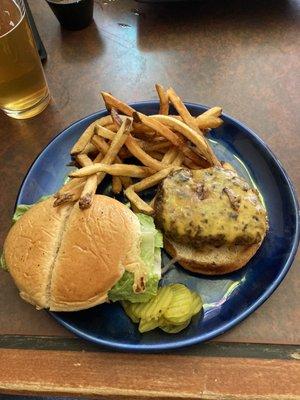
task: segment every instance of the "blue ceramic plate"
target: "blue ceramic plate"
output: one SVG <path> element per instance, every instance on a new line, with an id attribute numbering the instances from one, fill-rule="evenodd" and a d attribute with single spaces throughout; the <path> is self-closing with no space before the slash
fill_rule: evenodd
<path id="1" fill-rule="evenodd" d="M 262 193 L 269 216 L 270 230 L 260 249 L 247 266 L 236 272 L 224 276 L 210 277 L 190 273 L 177 266 L 170 270 L 164 277 L 162 283 L 181 282 L 200 293 L 204 302 L 204 311 L 183 331 L 173 336 L 157 330 L 144 334 L 139 333 L 136 325 L 131 322 L 118 304 L 105 304 L 84 311 L 69 313 L 51 313 L 54 318 L 72 332 L 92 342 L 118 349 L 141 351 L 159 351 L 181 347 L 209 340 L 227 331 L 248 316 L 268 298 L 281 282 L 292 264 L 299 241 L 298 222 L 298 205 L 292 184 L 280 163 L 258 136 L 245 126 L 227 115 L 223 115 L 224 125 L 210 133 L 209 137 L 219 159 L 229 161 L 247 179 L 255 183 Z M 31 204 L 38 200 L 41 196 L 55 192 L 61 185 L 69 170 L 66 165 L 70 161 L 69 150 L 86 127 L 97 118 L 107 115 L 105 110 L 89 116 L 73 124 L 53 139 L 33 163 L 21 187 L 17 202 Z M 146 114 L 155 114 L 158 110 L 158 102 L 133 103 L 134 108 Z M 196 116 L 207 109 L 204 105 L 186 104 L 191 113 Z M 168 260 L 165 253 L 163 259 Z"/>

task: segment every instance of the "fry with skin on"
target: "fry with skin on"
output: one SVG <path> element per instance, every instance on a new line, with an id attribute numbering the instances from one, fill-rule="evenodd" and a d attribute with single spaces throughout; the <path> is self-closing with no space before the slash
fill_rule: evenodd
<path id="1" fill-rule="evenodd" d="M 89 204 L 91 204 L 94 195 L 95 195 L 97 188 L 97 175 L 95 174 L 90 176 L 89 176 L 84 185 L 79 201 L 79 206 L 82 210 L 83 209 L 87 208 Z M 93 164 L 93 162 L 87 156 L 83 154 L 79 154 L 76 158 L 82 167 L 86 167 L 94 165 Z M 103 157 L 101 153 L 99 153 L 95 159 L 94 163 L 95 162 L 101 161 Z"/>
<path id="2" fill-rule="evenodd" d="M 156 84 L 155 86 L 159 99 L 160 103 L 159 114 L 166 115 L 168 115 L 169 111 L 169 100 L 168 95 L 164 88 L 160 84 Z"/>
<path id="3" fill-rule="evenodd" d="M 77 200 L 79 198 L 86 183 L 86 178 L 79 178 L 77 179 L 72 179 L 59 190 L 54 196 L 56 199 L 54 202 L 54 206 L 58 206 L 64 203 Z M 75 157 L 78 164 L 82 166 L 86 166 L 91 165 L 92 162 L 89 157 L 85 154 L 80 154 Z M 100 162 L 102 158 L 102 154 L 100 152 L 95 158 L 94 162 Z"/>
<path id="4" fill-rule="evenodd" d="M 156 171 L 158 171 L 165 168 L 165 165 L 152 157 L 143 150 L 139 145 L 136 139 L 134 139 L 130 134 L 127 140 L 126 139 L 125 145 L 132 155 L 138 159 L 145 165 L 151 168 Z"/>
<path id="5" fill-rule="evenodd" d="M 94 144 L 102 154 L 106 154 L 109 148 L 109 145 L 105 142 L 103 138 L 100 137 L 95 135 L 92 139 L 92 141 Z M 126 188 L 132 185 L 132 181 L 130 177 L 121 177 L 117 178 L 116 176 L 116 179 L 119 179 L 121 182 L 124 188 Z M 122 163 L 122 161 L 119 156 L 116 156 L 115 161 L 120 164 Z M 119 151 L 119 155 L 121 155 L 122 150 L 125 150 L 124 147 Z"/>
<path id="6" fill-rule="evenodd" d="M 95 121 L 90 125 L 89 125 L 74 145 L 71 150 L 70 154 L 74 156 L 79 153 L 83 152 L 86 146 L 90 141 L 94 133 L 94 129 L 96 125 L 104 125 L 109 121 L 111 121 L 111 116 L 105 116 Z"/>
<path id="7" fill-rule="evenodd" d="M 125 120 L 117 133 L 114 138 L 107 152 L 102 160 L 102 164 L 111 164 L 114 160 L 127 138 L 129 134 L 131 127 L 131 120 Z M 78 195 L 78 191 L 72 193 L 72 198 L 75 202 L 80 197 L 81 208 L 87 208 L 91 206 L 92 197 L 90 193 L 93 188 L 91 183 L 85 192 L 84 190 L 83 196 Z M 105 176 L 105 172 L 98 172 L 97 175 L 97 183 L 96 187 L 101 183 Z"/>
<path id="8" fill-rule="evenodd" d="M 77 178 L 94 175 L 100 172 L 104 172 L 114 176 L 128 176 L 138 178 L 144 178 L 149 176 L 153 172 L 150 168 L 142 166 L 133 165 L 125 164 L 114 164 L 96 163 L 92 164 L 72 172 L 69 175 L 70 177 Z M 103 162 L 105 158 L 104 156 Z"/>
<path id="9" fill-rule="evenodd" d="M 115 137 L 116 132 L 114 132 L 108 129 L 107 128 L 100 125 L 95 125 L 95 128 L 94 133 L 106 139 L 111 140 Z"/>
<path id="10" fill-rule="evenodd" d="M 112 176 L 112 189 L 113 193 L 117 194 L 121 193 L 122 189 L 122 183 L 119 177 L 117 176 Z"/>
<path id="11" fill-rule="evenodd" d="M 132 185 L 125 190 L 125 194 L 128 199 L 132 205 L 132 209 L 136 212 L 141 212 L 149 215 L 153 215 L 154 209 L 143 200 L 139 197 L 133 189 L 133 185 Z"/>
<path id="12" fill-rule="evenodd" d="M 111 95 L 110 93 L 105 92 L 101 92 L 101 94 L 107 109 L 110 111 L 112 107 L 116 109 L 122 113 L 126 114 L 124 115 L 132 116 L 133 112 L 135 112 L 135 110 L 131 107 L 125 103 Z"/>
<path id="13" fill-rule="evenodd" d="M 173 88 L 169 88 L 167 91 L 167 95 L 169 99 L 178 113 L 182 118 L 185 123 L 194 130 L 199 133 L 202 134 L 202 133 L 198 127 L 194 117 L 192 116 L 182 101 Z"/>
<path id="14" fill-rule="evenodd" d="M 150 117 L 160 122 L 177 131 L 187 138 L 191 142 L 195 145 L 201 155 L 209 161 L 214 165 L 220 165 L 219 161 L 216 157 L 211 148 L 208 144 L 203 136 L 197 133 L 191 128 L 185 124 L 181 121 L 169 116 L 158 115 L 154 115 Z"/>
<path id="15" fill-rule="evenodd" d="M 93 155 L 97 153 L 98 153 L 97 149 L 92 143 L 88 143 L 85 147 L 83 151 L 82 150 L 81 154 Z"/>
<path id="16" fill-rule="evenodd" d="M 163 158 L 162 162 L 166 164 L 171 164 L 174 160 L 176 157 L 178 153 L 177 152 L 177 147 L 173 146 L 165 153 L 165 154 Z"/>
<path id="17" fill-rule="evenodd" d="M 170 171 L 175 168 L 171 166 L 164 169 L 140 181 L 126 189 L 125 192 L 126 197 L 130 200 L 139 211 L 150 215 L 154 212 L 153 208 L 141 199 L 136 193 L 146 189 L 147 189 L 156 185 L 170 173 Z"/>

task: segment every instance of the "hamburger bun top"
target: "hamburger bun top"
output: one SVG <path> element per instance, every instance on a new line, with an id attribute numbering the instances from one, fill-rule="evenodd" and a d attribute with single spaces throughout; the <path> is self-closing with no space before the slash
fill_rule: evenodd
<path id="1" fill-rule="evenodd" d="M 4 256 L 10 272 L 18 288 L 23 299 L 40 308 L 48 308 L 53 311 L 74 311 L 88 308 L 106 301 L 108 292 L 121 277 L 125 269 L 131 270 L 139 263 L 140 249 L 140 227 L 138 219 L 133 212 L 120 202 L 105 196 L 95 195 L 90 209 L 80 210 L 77 203 L 53 208 L 53 197 L 34 205 L 14 224 L 9 233 L 4 244 Z"/>

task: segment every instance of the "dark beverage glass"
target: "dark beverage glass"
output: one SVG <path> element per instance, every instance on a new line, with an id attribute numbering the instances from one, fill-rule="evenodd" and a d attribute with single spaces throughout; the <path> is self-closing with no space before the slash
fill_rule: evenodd
<path id="1" fill-rule="evenodd" d="M 93 20 L 93 16 L 94 0 L 46 0 L 55 15 L 63 28 L 70 30 L 79 30 L 84 28 L 88 26 Z"/>

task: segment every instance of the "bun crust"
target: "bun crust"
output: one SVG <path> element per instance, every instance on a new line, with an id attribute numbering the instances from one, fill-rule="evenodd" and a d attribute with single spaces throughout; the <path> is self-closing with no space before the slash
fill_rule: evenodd
<path id="1" fill-rule="evenodd" d="M 262 243 L 254 244 L 249 246 L 237 245 L 216 247 L 208 244 L 200 249 L 198 249 L 164 238 L 164 247 L 166 250 L 182 267 L 195 273 L 200 273 L 206 275 L 220 275 L 229 273 L 239 269 L 246 265 L 248 261 L 252 258 L 259 248 Z"/>
<path id="2" fill-rule="evenodd" d="M 123 204 L 109 197 L 97 195 L 93 200 L 91 207 L 84 210 L 80 209 L 78 203 L 75 204 L 66 225 L 53 270 L 50 295 L 50 310 L 61 311 L 72 311 L 88 308 L 107 301 L 107 293 L 121 277 L 124 272 L 126 258 L 134 243 L 138 242 L 140 237 L 139 233 L 136 229 L 135 215 Z M 135 255 L 139 257 L 139 253 Z"/>
<path id="3" fill-rule="evenodd" d="M 140 227 L 138 219 L 134 213 L 123 204 L 109 197 L 96 195 L 90 208 L 85 210 L 80 210 L 78 203 L 53 207 L 53 197 L 36 204 L 31 208 L 14 224 L 9 232 L 4 245 L 4 256 L 10 272 L 23 299 L 39 308 L 49 308 L 54 311 L 74 311 L 92 307 L 107 300 L 107 293 L 121 277 L 125 269 L 129 270 L 139 262 L 140 242 Z"/>
<path id="4" fill-rule="evenodd" d="M 55 255 L 59 247 L 59 237 L 64 227 L 67 218 L 72 208 L 72 205 L 66 205 L 56 208 L 53 207 L 53 199 L 50 198 L 42 202 L 38 203 L 27 211 L 11 228 L 4 243 L 4 256 L 10 272 L 20 292 L 20 296 L 26 301 L 40 308 L 49 308 L 49 288 L 51 273 Z"/>

